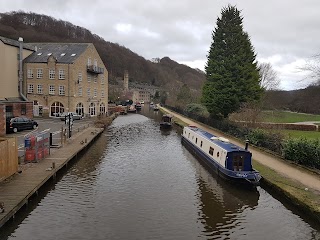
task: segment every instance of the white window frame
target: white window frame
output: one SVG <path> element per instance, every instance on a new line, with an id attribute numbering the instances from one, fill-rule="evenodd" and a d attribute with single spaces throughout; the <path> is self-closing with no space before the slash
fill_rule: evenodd
<path id="1" fill-rule="evenodd" d="M 101 75 L 101 85 L 104 85 L 105 81 L 104 83 L 104 75 Z"/>
<path id="2" fill-rule="evenodd" d="M 32 84 L 28 84 L 28 93 L 30 94 L 34 93 L 34 85 Z"/>
<path id="3" fill-rule="evenodd" d="M 79 85 L 82 81 L 82 73 L 80 71 L 78 74 L 78 83 Z"/>
<path id="4" fill-rule="evenodd" d="M 97 92 L 98 92 L 96 87 L 95 89 L 94 87 L 94 97 L 97 97 Z"/>
<path id="5" fill-rule="evenodd" d="M 91 97 L 91 89 L 89 88 L 87 88 L 87 96 L 90 97 Z"/>
<path id="6" fill-rule="evenodd" d="M 95 84 L 96 82 L 97 84 L 97 76 L 94 76 L 93 80 Z"/>
<path id="7" fill-rule="evenodd" d="M 88 66 L 91 66 L 92 62 L 90 56 L 88 59 L 88 63 L 87 61 Z"/>
<path id="8" fill-rule="evenodd" d="M 59 85 L 59 94 L 60 96 L 64 96 L 65 94 L 65 86 L 63 85 Z"/>
<path id="9" fill-rule="evenodd" d="M 91 81 L 91 75 L 89 73 L 87 76 L 87 82 L 90 83 Z"/>
<path id="10" fill-rule="evenodd" d="M 52 79 L 50 80 L 55 79 L 55 70 L 53 69 L 49 69 L 49 79 Z"/>
<path id="11" fill-rule="evenodd" d="M 42 68 L 38 68 L 37 71 L 37 79 L 42 79 L 43 77 L 43 69 Z"/>
<path id="12" fill-rule="evenodd" d="M 38 84 L 37 87 L 37 94 L 43 94 L 43 85 L 42 84 Z"/>
<path id="13" fill-rule="evenodd" d="M 64 80 L 65 78 L 65 70 L 63 69 L 59 69 L 59 80 Z"/>
<path id="14" fill-rule="evenodd" d="M 55 95 L 55 86 L 53 85 L 49 85 L 49 95 Z"/>
<path id="15" fill-rule="evenodd" d="M 104 90 L 101 90 L 101 98 L 104 98 Z"/>
<path id="16" fill-rule="evenodd" d="M 78 96 L 82 96 L 83 95 L 83 91 L 82 87 L 79 87 L 78 90 Z"/>
<path id="17" fill-rule="evenodd" d="M 27 72 L 27 77 L 28 79 L 32 79 L 33 77 L 33 69 L 28 69 Z"/>

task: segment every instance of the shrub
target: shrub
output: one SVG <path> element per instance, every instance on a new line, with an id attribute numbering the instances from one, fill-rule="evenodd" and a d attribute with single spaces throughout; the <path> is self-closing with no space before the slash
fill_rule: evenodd
<path id="1" fill-rule="evenodd" d="M 296 163 L 315 168 L 320 169 L 320 141 L 317 139 L 309 139 L 309 140 L 305 138 L 290 138 L 286 140 L 285 139 L 283 146 L 283 157 Z"/>

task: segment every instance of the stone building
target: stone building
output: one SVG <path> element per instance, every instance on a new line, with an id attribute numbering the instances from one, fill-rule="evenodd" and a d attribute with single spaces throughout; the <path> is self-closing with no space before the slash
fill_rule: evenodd
<path id="1" fill-rule="evenodd" d="M 108 113 L 108 73 L 96 49 L 92 43 L 32 43 L 31 45 L 37 50 L 24 60 L 24 79 L 26 79 L 24 88 L 28 99 L 33 101 L 34 105 L 34 113 L 40 115 L 53 117 L 65 112 L 76 112 L 85 116 L 94 116 Z"/>

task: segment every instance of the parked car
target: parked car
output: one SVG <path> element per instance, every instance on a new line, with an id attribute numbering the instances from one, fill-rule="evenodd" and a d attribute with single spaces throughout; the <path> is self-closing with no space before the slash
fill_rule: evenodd
<path id="1" fill-rule="evenodd" d="M 7 132 L 16 132 L 28 129 L 35 129 L 38 127 L 38 123 L 34 120 L 23 116 L 19 117 L 7 118 L 6 121 L 6 128 Z"/>
<path id="2" fill-rule="evenodd" d="M 68 116 L 69 113 L 71 115 L 73 120 L 79 120 L 83 118 L 83 116 L 78 114 L 75 112 L 66 112 L 62 113 L 59 117 L 61 121 L 65 121 L 65 117 Z"/>

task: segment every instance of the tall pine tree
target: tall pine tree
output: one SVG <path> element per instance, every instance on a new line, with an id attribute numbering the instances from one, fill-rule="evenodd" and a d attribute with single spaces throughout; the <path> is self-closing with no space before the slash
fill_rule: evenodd
<path id="1" fill-rule="evenodd" d="M 229 114 L 238 110 L 242 103 L 258 101 L 262 94 L 263 90 L 260 86 L 259 81 L 259 72 L 257 66 L 255 53 L 248 34 L 243 30 L 242 17 L 236 7 L 230 5 L 222 9 L 221 14 L 221 18 L 217 18 L 217 25 L 212 34 L 212 43 L 209 52 L 206 68 L 206 82 L 203 88 L 202 97 L 202 101 L 212 116 L 222 116 L 226 118 Z"/>

